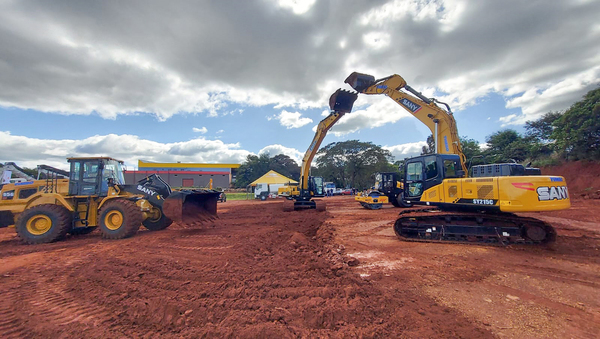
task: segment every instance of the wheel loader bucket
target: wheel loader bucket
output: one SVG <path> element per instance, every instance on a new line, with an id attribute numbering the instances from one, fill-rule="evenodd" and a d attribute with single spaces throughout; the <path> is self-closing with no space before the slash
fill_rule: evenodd
<path id="1" fill-rule="evenodd" d="M 330 103 L 330 110 L 343 113 L 349 113 L 352 111 L 353 105 L 357 97 L 357 93 L 347 91 L 345 90 L 339 89 L 331 95 L 329 105 Z"/>
<path id="2" fill-rule="evenodd" d="M 217 218 L 217 202 L 220 192 L 203 190 L 182 190 L 178 191 L 174 191 L 167 197 L 163 203 L 163 214 L 170 219 L 176 222 L 191 224 L 197 222 L 209 221 Z"/>

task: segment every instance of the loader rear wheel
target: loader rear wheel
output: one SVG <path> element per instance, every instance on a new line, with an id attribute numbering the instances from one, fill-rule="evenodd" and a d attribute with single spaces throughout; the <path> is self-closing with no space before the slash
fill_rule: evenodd
<path id="1" fill-rule="evenodd" d="M 108 239 L 121 239 L 133 236 L 138 230 L 143 220 L 143 216 L 141 212 L 134 202 L 122 199 L 116 199 L 107 202 L 100 210 L 99 217 L 99 224 L 102 237 Z"/>
<path id="2" fill-rule="evenodd" d="M 16 224 L 16 231 L 19 236 L 25 243 L 32 244 L 49 243 L 64 238 L 71 226 L 72 216 L 70 212 L 65 208 L 59 205 L 45 204 L 32 207 L 25 210 L 19 217 Z"/>
<path id="3" fill-rule="evenodd" d="M 165 216 L 159 208 L 152 212 L 155 212 L 156 214 L 154 218 L 147 218 L 147 219 L 143 221 L 143 226 L 147 228 L 148 230 L 152 231 L 156 231 L 165 229 L 170 226 L 173 222 L 173 221 Z"/>

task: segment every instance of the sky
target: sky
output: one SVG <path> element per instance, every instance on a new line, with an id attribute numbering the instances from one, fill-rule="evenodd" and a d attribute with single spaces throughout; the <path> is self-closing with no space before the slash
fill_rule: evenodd
<path id="1" fill-rule="evenodd" d="M 460 134 L 484 144 L 488 135 L 508 128 L 524 132 L 524 123 L 551 111 L 562 111 L 600 85 L 600 1 L 592 0 L 363 0 L 314 0 L 94 1 L 0 0 L 0 162 L 12 161 L 25 168 L 45 164 L 66 169 L 66 157 L 109 156 L 124 160 L 130 170 L 136 167 L 138 159 L 161 162 L 242 163 L 249 154 L 285 154 L 300 162 L 314 135 L 315 126 L 328 114 L 329 96 L 339 88 L 351 90 L 343 81 L 354 70 L 380 78 L 399 73 L 410 86 L 426 95 L 451 104 Z M 376 144 L 390 150 L 397 160 L 418 154 L 430 132 L 422 123 L 387 97 L 359 95 L 352 113 L 346 114 L 330 131 L 322 144 L 355 139 Z"/>

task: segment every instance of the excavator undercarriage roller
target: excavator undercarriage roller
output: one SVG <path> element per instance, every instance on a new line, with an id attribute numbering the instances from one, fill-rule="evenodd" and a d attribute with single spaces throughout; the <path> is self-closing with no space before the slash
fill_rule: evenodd
<path id="1" fill-rule="evenodd" d="M 394 225 L 394 231 L 401 240 L 429 242 L 462 243 L 488 244 L 497 245 L 522 244 L 545 244 L 554 242 L 556 238 L 556 233 L 553 227 L 540 220 L 508 213 L 496 214 L 486 214 L 471 212 L 445 212 L 435 208 L 430 209 L 408 210 L 401 212 Z"/>

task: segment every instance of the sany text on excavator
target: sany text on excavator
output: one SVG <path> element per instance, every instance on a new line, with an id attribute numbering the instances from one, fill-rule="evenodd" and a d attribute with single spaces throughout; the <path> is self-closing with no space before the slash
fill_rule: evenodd
<path id="1" fill-rule="evenodd" d="M 289 211 L 303 209 L 316 209 L 320 211 L 326 210 L 326 205 L 324 201 L 317 201 L 313 199 L 315 197 L 324 196 L 323 185 L 323 179 L 319 177 L 313 177 L 309 175 L 312 161 L 328 131 L 334 124 L 342 118 L 344 114 L 350 112 L 358 94 L 339 89 L 330 98 L 330 103 L 331 113 L 319 123 L 314 137 L 302 160 L 300 181 L 298 186 L 290 186 L 286 187 L 289 191 L 284 192 L 280 191 L 279 194 L 289 196 L 292 200 L 284 201 L 284 211 Z"/>
<path id="2" fill-rule="evenodd" d="M 436 153 L 406 159 L 404 166 L 403 191 L 397 197 L 400 205 L 424 205 L 428 207 L 418 209 L 404 210 L 394 224 L 395 233 L 402 239 L 418 241 L 495 243 L 500 244 L 537 244 L 553 242 L 557 236 L 553 227 L 538 219 L 519 216 L 513 213 L 561 210 L 571 207 L 565 179 L 559 176 L 527 175 L 540 173 L 516 164 L 494 164 L 478 170 L 475 177 L 468 177 L 465 157 L 462 151 L 455 120 L 449 106 L 435 99 L 427 98 L 409 86 L 401 76 L 394 75 L 376 80 L 373 76 L 354 72 L 344 81 L 359 93 L 375 95 L 380 94 L 388 96 L 422 122 L 429 127 L 434 137 Z"/>

